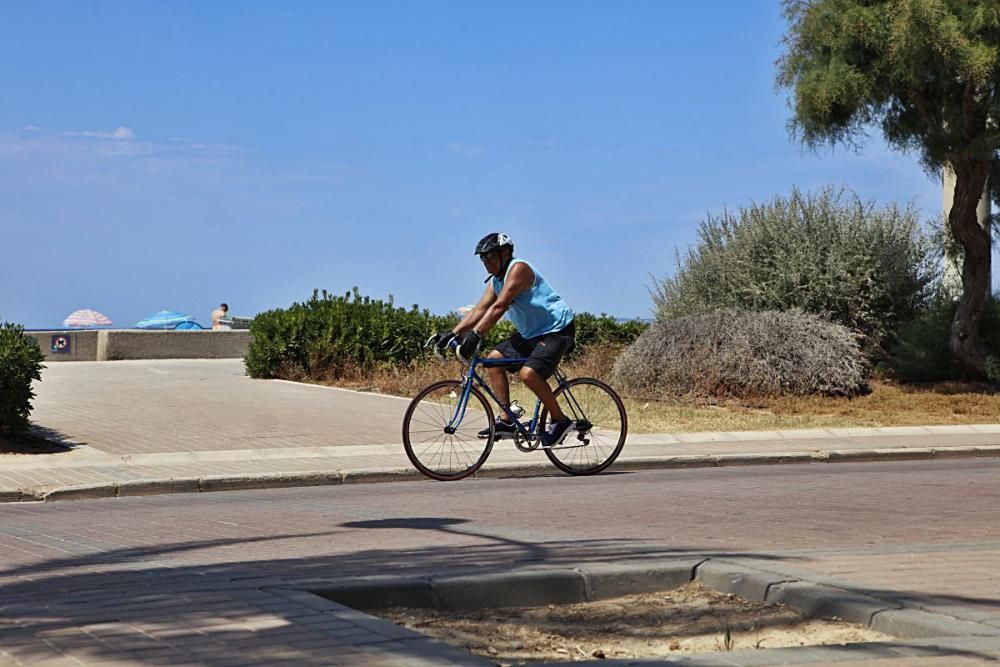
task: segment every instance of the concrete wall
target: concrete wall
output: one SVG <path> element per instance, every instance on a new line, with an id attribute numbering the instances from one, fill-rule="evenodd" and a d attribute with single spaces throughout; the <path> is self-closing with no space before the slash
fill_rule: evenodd
<path id="1" fill-rule="evenodd" d="M 152 359 L 239 358 L 245 356 L 249 343 L 249 330 L 215 331 L 191 330 L 174 331 L 120 330 L 89 330 L 85 331 L 35 331 L 26 333 L 36 339 L 49 362 L 60 361 L 90 361 Z M 69 342 L 69 353 L 57 353 L 52 351 L 53 336 L 64 336 Z"/>
<path id="2" fill-rule="evenodd" d="M 30 331 L 25 334 L 34 338 L 45 355 L 47 361 L 93 361 L 97 359 L 98 336 L 101 331 L 91 330 L 83 330 L 79 331 Z M 54 353 L 52 350 L 55 337 L 60 337 L 68 341 L 68 352 Z"/>

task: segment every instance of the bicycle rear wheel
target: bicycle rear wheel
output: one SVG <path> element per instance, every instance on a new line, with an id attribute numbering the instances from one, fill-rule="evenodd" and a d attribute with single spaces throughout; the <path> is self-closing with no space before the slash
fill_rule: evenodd
<path id="1" fill-rule="evenodd" d="M 456 380 L 445 380 L 427 386 L 412 400 L 404 415 L 402 436 L 405 451 L 410 461 L 421 473 L 435 480 L 450 481 L 462 479 L 476 472 L 489 457 L 495 437 L 494 417 L 489 404 L 478 388 L 472 388 L 462 422 L 450 433 L 445 430 L 456 413 L 463 392 L 462 383 Z M 479 439 L 478 432 L 489 429 L 489 438 Z"/>
<path id="2" fill-rule="evenodd" d="M 560 470 L 573 475 L 589 475 L 601 472 L 613 463 L 623 448 L 627 434 L 627 415 L 621 399 L 611 387 L 597 379 L 584 377 L 574 379 L 556 389 L 555 395 L 564 414 L 576 422 L 577 430 L 571 430 L 562 445 L 550 448 L 543 448 L 550 461 Z M 540 416 L 540 429 L 544 430 L 548 415 L 544 409 Z"/>

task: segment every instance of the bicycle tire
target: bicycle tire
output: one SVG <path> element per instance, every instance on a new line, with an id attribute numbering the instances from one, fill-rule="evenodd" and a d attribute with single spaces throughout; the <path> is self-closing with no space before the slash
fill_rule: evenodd
<path id="1" fill-rule="evenodd" d="M 462 382 L 457 380 L 444 380 L 429 385 L 419 392 L 410 403 L 404 415 L 402 431 L 404 450 L 414 467 L 429 478 L 440 481 L 457 481 L 475 473 L 489 457 L 495 438 L 495 429 L 493 412 L 485 397 L 476 387 L 472 388 L 464 419 L 456 433 L 450 434 L 444 432 L 453 415 L 462 391 Z M 490 429 L 489 438 L 478 439 L 478 430 Z M 482 409 L 482 415 L 477 412 L 477 407 Z M 478 406 L 472 405 L 476 399 Z"/>
<path id="2" fill-rule="evenodd" d="M 569 474 L 581 476 L 597 474 L 609 467 L 618 457 L 625 443 L 628 430 L 627 414 L 621 399 L 615 391 L 605 383 L 594 378 L 582 377 L 570 380 L 553 393 L 559 401 L 568 386 L 572 396 L 580 403 L 580 407 L 587 413 L 589 408 L 583 402 L 590 403 L 589 409 L 597 412 L 584 414 L 601 429 L 588 431 L 590 441 L 584 445 L 582 439 L 588 435 L 573 431 L 568 435 L 563 448 L 542 448 L 550 461 L 559 469 Z M 539 430 L 544 432 L 548 412 L 543 408 L 539 421 Z M 602 395 L 610 399 L 605 406 L 594 406 L 594 400 Z M 572 417 L 573 412 L 565 399 L 561 405 L 565 414 Z M 580 391 L 584 386 L 593 390 L 593 397 L 583 396 L 584 392 Z M 581 446 L 565 448 L 565 443 L 575 444 L 575 440 L 581 442 Z"/>

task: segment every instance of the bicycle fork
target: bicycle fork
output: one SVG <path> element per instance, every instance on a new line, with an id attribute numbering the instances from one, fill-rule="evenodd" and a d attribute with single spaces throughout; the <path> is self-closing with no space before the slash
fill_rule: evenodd
<path id="1" fill-rule="evenodd" d="M 466 376 L 462 381 L 461 390 L 461 394 L 459 398 L 459 402 L 451 419 L 444 429 L 444 432 L 450 435 L 455 433 L 458 427 L 463 421 L 468 404 L 469 396 L 471 393 L 473 384 L 470 377 Z"/>

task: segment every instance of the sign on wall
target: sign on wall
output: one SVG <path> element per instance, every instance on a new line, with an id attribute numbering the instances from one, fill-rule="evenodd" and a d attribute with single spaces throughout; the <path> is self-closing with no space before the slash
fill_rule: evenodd
<path id="1" fill-rule="evenodd" d="M 56 354 L 71 354 L 71 340 L 69 335 L 65 334 L 57 334 L 51 336 L 51 353 Z"/>

